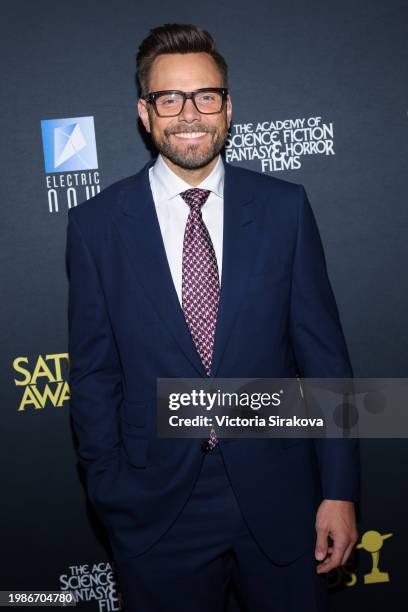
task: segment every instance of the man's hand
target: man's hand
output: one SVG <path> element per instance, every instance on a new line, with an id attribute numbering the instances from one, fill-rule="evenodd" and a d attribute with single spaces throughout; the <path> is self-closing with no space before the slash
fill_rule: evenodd
<path id="1" fill-rule="evenodd" d="M 320 505 L 317 512 L 315 525 L 317 534 L 315 553 L 316 560 L 323 561 L 318 564 L 316 569 L 317 573 L 325 573 L 345 563 L 358 539 L 358 532 L 356 526 L 356 521 L 354 503 L 350 501 L 324 499 Z M 328 537 L 332 539 L 332 545 L 328 544 Z"/>

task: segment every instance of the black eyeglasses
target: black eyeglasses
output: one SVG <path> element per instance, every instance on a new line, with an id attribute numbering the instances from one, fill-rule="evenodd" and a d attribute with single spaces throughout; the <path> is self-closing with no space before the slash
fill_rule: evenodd
<path id="1" fill-rule="evenodd" d="M 169 90 L 152 92 L 142 97 L 146 102 L 151 103 L 158 117 L 173 117 L 179 115 L 183 110 L 187 99 L 191 99 L 196 109 L 203 114 L 213 114 L 220 113 L 224 106 L 228 93 L 228 88 L 202 88 L 189 92 L 185 92 L 178 90 Z"/>

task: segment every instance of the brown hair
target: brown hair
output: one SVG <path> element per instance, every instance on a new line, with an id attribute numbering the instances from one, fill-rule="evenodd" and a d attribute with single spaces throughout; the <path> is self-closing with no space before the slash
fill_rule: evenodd
<path id="1" fill-rule="evenodd" d="M 140 90 L 140 95 L 146 95 L 149 91 L 149 79 L 151 67 L 156 57 L 161 54 L 176 53 L 195 53 L 204 52 L 209 54 L 215 62 L 221 74 L 224 87 L 228 87 L 228 70 L 226 62 L 220 53 L 216 50 L 214 41 L 211 35 L 206 31 L 196 26 L 188 24 L 165 24 L 150 30 L 150 34 L 143 40 L 139 48 L 136 59 L 137 70 L 136 75 Z"/>

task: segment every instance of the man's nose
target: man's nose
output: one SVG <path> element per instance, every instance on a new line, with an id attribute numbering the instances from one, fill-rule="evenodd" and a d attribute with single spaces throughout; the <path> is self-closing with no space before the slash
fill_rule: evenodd
<path id="1" fill-rule="evenodd" d="M 200 113 L 195 106 L 192 99 L 186 99 L 184 107 L 182 112 L 180 113 L 179 118 L 188 122 L 191 122 L 202 118 Z"/>

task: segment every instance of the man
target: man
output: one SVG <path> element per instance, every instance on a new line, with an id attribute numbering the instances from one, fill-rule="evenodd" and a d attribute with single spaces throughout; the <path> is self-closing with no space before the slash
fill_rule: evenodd
<path id="1" fill-rule="evenodd" d="M 153 29 L 139 49 L 137 61 L 141 92 L 137 112 L 160 154 L 136 175 L 114 184 L 89 201 L 69 211 L 67 257 L 70 274 L 69 331 L 71 410 L 80 461 L 86 471 L 89 497 L 107 529 L 113 549 L 127 612 L 223 610 L 227 586 L 233 580 L 244 610 L 310 612 L 326 610 L 326 573 L 346 561 L 357 539 L 354 505 L 359 495 L 358 449 L 356 440 L 262 439 L 221 439 L 212 429 L 207 440 L 158 438 L 156 434 L 156 379 L 184 377 L 352 377 L 352 372 L 315 220 L 302 186 L 226 164 L 220 156 L 231 123 L 232 103 L 228 92 L 227 67 L 208 33 L 191 25 L 170 24 Z"/>

